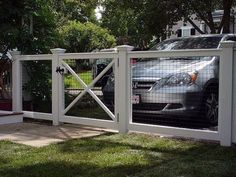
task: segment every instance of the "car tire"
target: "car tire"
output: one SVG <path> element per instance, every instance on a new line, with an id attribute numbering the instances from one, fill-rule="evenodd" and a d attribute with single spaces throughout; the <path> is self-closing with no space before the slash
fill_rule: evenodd
<path id="1" fill-rule="evenodd" d="M 203 100 L 203 109 L 202 109 L 204 114 L 204 118 L 212 125 L 217 125 L 218 123 L 218 104 L 219 106 L 218 97 L 218 90 L 215 89 L 215 87 L 211 87 L 206 93 Z"/>
<path id="2" fill-rule="evenodd" d="M 103 89 L 107 82 L 108 78 L 108 76 L 104 76 L 101 81 L 101 85 L 102 89 Z"/>

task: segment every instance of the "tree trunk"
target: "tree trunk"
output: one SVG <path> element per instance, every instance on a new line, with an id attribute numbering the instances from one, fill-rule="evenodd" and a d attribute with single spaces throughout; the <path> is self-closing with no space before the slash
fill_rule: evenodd
<path id="1" fill-rule="evenodd" d="M 224 13 L 218 30 L 219 33 L 222 29 L 223 27 L 223 33 L 230 33 L 230 20 L 231 22 L 230 18 L 231 19 L 230 15 L 231 15 L 232 2 L 234 1 L 231 0 L 223 0 L 223 7 Z"/>
<path id="2" fill-rule="evenodd" d="M 200 34 L 204 34 L 206 33 L 202 31 L 190 18 L 187 18 L 187 21 L 197 30 Z"/>

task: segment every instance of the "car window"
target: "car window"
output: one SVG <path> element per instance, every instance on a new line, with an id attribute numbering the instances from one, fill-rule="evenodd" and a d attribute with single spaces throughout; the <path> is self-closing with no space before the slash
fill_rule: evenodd
<path id="1" fill-rule="evenodd" d="M 160 43 L 156 45 L 152 48 L 149 50 L 162 50 L 166 51 L 173 50 L 190 49 L 202 49 L 217 48 L 222 37 L 217 37 L 213 36 L 215 37 L 203 37 L 187 38 L 183 38 L 167 40 Z"/>
<path id="2" fill-rule="evenodd" d="M 226 40 L 229 41 L 236 41 L 236 37 L 230 37 Z"/>

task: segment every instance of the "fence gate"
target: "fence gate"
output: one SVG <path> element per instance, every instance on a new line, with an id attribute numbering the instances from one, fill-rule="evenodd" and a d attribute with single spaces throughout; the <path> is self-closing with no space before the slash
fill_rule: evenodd
<path id="1" fill-rule="evenodd" d="M 107 86 L 103 84 L 109 79 L 115 82 L 115 74 L 113 74 L 115 69 L 117 58 L 115 53 L 109 52 L 111 53 L 105 52 L 106 53 L 72 54 L 62 54 L 58 55 L 58 64 L 55 71 L 57 75 L 59 88 L 58 89 L 59 122 L 72 123 L 85 125 L 102 127 L 112 129 L 117 129 L 117 117 L 115 116 L 116 106 L 115 96 L 114 94 L 116 90 L 115 87 L 111 95 L 109 95 L 109 99 L 104 98 L 103 91 Z M 106 100 L 110 100 L 107 103 Z"/>

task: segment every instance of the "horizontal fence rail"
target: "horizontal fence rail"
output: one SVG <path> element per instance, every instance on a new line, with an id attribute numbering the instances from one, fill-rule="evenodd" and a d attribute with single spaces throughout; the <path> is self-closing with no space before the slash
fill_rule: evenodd
<path id="1" fill-rule="evenodd" d="M 187 49 L 189 50 L 181 50 L 163 51 L 132 51 L 128 52 L 127 57 L 130 58 L 157 58 L 174 57 L 200 57 L 205 56 L 203 57 L 212 56 L 221 56 L 222 54 L 222 49 L 199 49 L 193 50 Z"/>
<path id="2" fill-rule="evenodd" d="M 97 52 L 95 53 L 71 53 L 59 54 L 59 60 L 68 59 L 100 59 L 109 58 L 113 58 L 117 56 L 117 53 L 115 52 Z"/>
<path id="3" fill-rule="evenodd" d="M 24 115 L 24 117 L 29 118 L 37 119 L 44 120 L 48 120 L 52 121 L 53 119 L 53 115 L 49 113 L 36 112 L 28 111 L 23 111 Z"/>
<path id="4" fill-rule="evenodd" d="M 185 128 L 170 127 L 166 126 L 150 125 L 134 123 L 129 125 L 129 130 L 133 131 L 144 132 L 151 132 L 160 134 L 173 136 L 180 137 L 192 138 L 199 139 L 209 140 L 218 141 L 220 140 L 219 133 L 217 132 L 206 130 L 197 130 Z"/>
<path id="5" fill-rule="evenodd" d="M 48 60 L 52 60 L 52 54 L 42 54 L 38 55 L 21 55 L 19 58 L 20 61 L 41 61 Z"/>
<path id="6" fill-rule="evenodd" d="M 112 130 L 112 129 L 114 130 L 118 130 L 118 125 L 113 123 L 115 122 L 114 121 L 104 120 L 95 119 L 91 118 L 90 119 L 82 117 L 68 116 L 64 116 L 64 117 L 60 119 L 65 123 L 71 123 L 84 125 L 91 126 L 99 127 L 104 128 L 108 128 Z"/>

